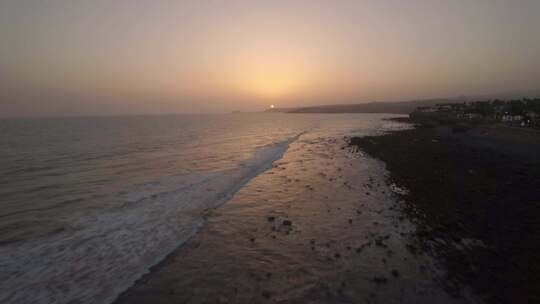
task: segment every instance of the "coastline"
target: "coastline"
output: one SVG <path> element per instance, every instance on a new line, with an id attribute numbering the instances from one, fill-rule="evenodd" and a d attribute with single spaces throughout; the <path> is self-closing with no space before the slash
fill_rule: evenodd
<path id="1" fill-rule="evenodd" d="M 272 303 L 353 303 L 361 301 L 372 303 L 469 303 L 470 298 L 465 291 L 460 297 L 448 294 L 440 280 L 443 276 L 437 262 L 431 256 L 411 249 L 410 240 L 417 228 L 403 216 L 402 204 L 386 183 L 384 165 L 377 160 L 357 154 L 347 148 L 347 142 L 342 138 L 324 138 L 311 134 L 305 134 L 290 146 L 283 158 L 275 162 L 271 169 L 253 179 L 222 207 L 208 212 L 205 226 L 189 241 L 170 255 L 117 299 L 115 303 Z"/>
<path id="2" fill-rule="evenodd" d="M 530 303 L 540 301 L 540 262 L 537 255 L 540 250 L 540 147 L 540 133 L 494 125 L 449 125 L 428 123 L 405 119 L 400 121 L 417 123 L 416 129 L 392 132 L 378 137 L 351 138 L 350 144 L 385 163 L 392 182 L 408 189 L 409 193 L 401 196 L 407 205 L 406 212 L 419 227 L 416 236 L 425 251 L 431 251 L 443 261 L 447 270 L 447 281 L 450 289 L 465 285 L 471 286 L 487 303 Z"/>

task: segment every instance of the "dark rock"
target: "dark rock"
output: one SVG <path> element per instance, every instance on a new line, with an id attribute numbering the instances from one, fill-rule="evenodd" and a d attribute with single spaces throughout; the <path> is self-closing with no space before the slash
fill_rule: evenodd
<path id="1" fill-rule="evenodd" d="M 373 276 L 373 281 L 378 284 L 386 284 L 388 280 L 386 280 L 388 279 L 382 276 L 375 276 L 374 278 Z"/>
<path id="2" fill-rule="evenodd" d="M 376 239 L 375 242 L 376 246 L 382 247 L 386 247 L 386 245 L 384 244 L 382 239 Z"/>
<path id="3" fill-rule="evenodd" d="M 406 247 L 411 253 L 415 254 L 417 253 L 417 249 L 414 245 L 410 244 L 407 244 Z"/>

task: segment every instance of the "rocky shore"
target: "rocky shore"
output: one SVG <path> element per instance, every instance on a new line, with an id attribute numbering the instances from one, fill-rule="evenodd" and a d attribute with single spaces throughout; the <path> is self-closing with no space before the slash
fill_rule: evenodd
<path id="1" fill-rule="evenodd" d="M 409 190 L 401 195 L 406 204 L 406 212 L 418 226 L 416 234 L 420 247 L 442 259 L 447 267 L 447 290 L 452 291 L 464 286 L 470 286 L 488 303 L 540 303 L 540 133 L 497 125 L 447 125 L 439 123 L 402 120 L 417 124 L 415 129 L 388 133 L 384 136 L 350 138 L 350 144 L 373 157 L 383 161 L 390 174 L 390 182 Z"/>

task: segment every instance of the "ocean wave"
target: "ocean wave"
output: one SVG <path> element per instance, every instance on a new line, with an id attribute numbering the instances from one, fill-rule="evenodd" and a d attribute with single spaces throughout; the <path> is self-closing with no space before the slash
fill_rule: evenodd
<path id="1" fill-rule="evenodd" d="M 61 219 L 62 224 L 70 228 L 23 242 L 8 243 L 0 247 L 0 303 L 106 303 L 111 302 L 153 266 L 158 263 L 196 233 L 204 223 L 203 217 L 207 210 L 218 207 L 227 201 L 251 179 L 271 167 L 273 162 L 282 157 L 289 146 L 300 134 L 277 143 L 255 149 L 253 156 L 236 167 L 219 171 L 191 174 L 186 176 L 170 177 L 140 185 L 118 194 L 116 198 L 120 203 L 112 207 L 89 212 L 83 210 L 76 216 Z M 26 227 L 22 229 L 39 229 L 39 227 Z"/>

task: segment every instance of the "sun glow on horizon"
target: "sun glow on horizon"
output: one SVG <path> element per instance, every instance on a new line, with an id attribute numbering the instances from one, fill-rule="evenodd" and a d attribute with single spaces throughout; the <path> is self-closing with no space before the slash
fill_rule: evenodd
<path id="1" fill-rule="evenodd" d="M 278 108 L 320 104 L 338 104 L 374 101 L 426 99 L 435 97 L 474 96 L 492 92 L 536 92 L 540 86 L 540 63 L 537 59 L 540 47 L 537 31 L 540 21 L 535 14 L 540 10 L 540 1 L 524 0 L 517 6 L 501 1 L 431 1 L 427 0 L 409 1 L 248 1 L 244 0 L 214 1 L 180 1 L 142 0 L 125 2 L 121 1 L 0 1 L 0 34 L 6 41 L 0 48 L 0 100 L 10 100 L 0 104 L 0 116 L 12 116 L 147 113 L 208 112 L 236 110 L 262 110 L 273 104 Z"/>
<path id="2" fill-rule="evenodd" d="M 300 80 L 289 73 L 267 72 L 269 73 L 258 73 L 251 75 L 247 74 L 243 85 L 245 86 L 245 90 L 250 92 L 253 94 L 263 98 L 279 98 L 292 93 L 300 87 Z"/>
<path id="3" fill-rule="evenodd" d="M 296 45 L 290 42 L 295 38 L 284 29 L 263 27 L 258 29 L 259 35 L 253 38 L 253 32 L 242 28 L 237 31 L 244 34 L 238 36 L 250 38 L 236 39 L 237 43 L 229 47 L 224 55 L 223 70 L 228 74 L 226 78 L 230 89 L 241 94 L 263 99 L 289 98 L 303 93 L 311 87 L 314 79 L 320 73 L 321 67 L 317 63 L 322 60 L 313 54 L 315 47 L 311 48 L 305 45 Z M 228 37 L 232 40 L 238 37 L 229 31 L 220 32 L 221 36 Z"/>
<path id="4" fill-rule="evenodd" d="M 298 93 L 304 89 L 308 82 L 308 74 L 306 68 L 289 60 L 285 60 L 278 62 L 270 58 L 259 58 L 258 62 L 244 62 L 235 70 L 232 78 L 234 82 L 233 86 L 239 91 L 251 95 L 261 98 L 268 99 L 283 98 Z"/>

